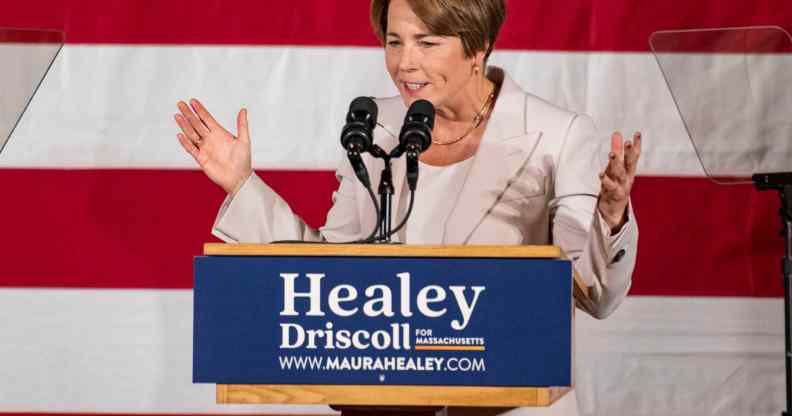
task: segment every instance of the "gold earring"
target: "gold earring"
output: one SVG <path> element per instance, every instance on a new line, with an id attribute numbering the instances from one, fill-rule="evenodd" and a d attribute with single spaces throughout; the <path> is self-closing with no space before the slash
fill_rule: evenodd
<path id="1" fill-rule="evenodd" d="M 473 70 L 474 68 L 474 73 L 478 74 L 480 70 L 479 66 L 478 65 L 474 65 Z"/>

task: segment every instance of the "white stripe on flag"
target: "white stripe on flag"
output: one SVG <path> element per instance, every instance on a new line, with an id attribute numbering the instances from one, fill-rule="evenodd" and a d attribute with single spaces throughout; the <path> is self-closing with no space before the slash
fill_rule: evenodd
<path id="1" fill-rule="evenodd" d="M 13 412 L 216 413 L 326 413 L 328 408 L 321 406 L 216 406 L 213 386 L 191 384 L 192 346 L 192 292 L 187 290 L 104 290 L 4 289 L 0 291 L 0 358 L 0 409 Z M 667 415 L 701 415 L 718 409 L 718 414 L 746 415 L 781 408 L 783 401 L 783 303 L 781 299 L 733 298 L 630 297 L 610 319 L 600 322 L 579 313 L 576 335 L 577 363 L 577 394 L 582 411 L 616 415 L 630 408 L 633 414 L 655 414 L 659 408 Z"/>
<path id="2" fill-rule="evenodd" d="M 0 159 L 0 167 L 75 168 L 195 168 L 194 162 L 182 151 L 175 138 L 177 127 L 172 118 L 177 100 L 198 96 L 229 130 L 235 131 L 235 114 L 242 105 L 249 109 L 254 146 L 253 160 L 258 169 L 334 169 L 341 155 L 337 137 L 350 100 L 359 95 L 390 96 L 396 93 L 385 71 L 383 52 L 377 48 L 323 47 L 147 46 L 67 45 Z M 556 104 L 594 116 L 604 141 L 612 130 L 644 131 L 646 150 L 642 158 L 642 174 L 679 175 L 703 175 L 653 55 L 642 53 L 589 53 L 496 51 L 491 62 L 504 67 L 525 89 Z"/>
<path id="3" fill-rule="evenodd" d="M 215 387 L 209 384 L 192 384 L 192 292 L 185 290 L 73 290 L 51 289 L 1 289 L 0 294 L 0 329 L 0 358 L 0 410 L 10 412 L 205 413 L 333 413 L 327 406 L 215 406 Z"/>

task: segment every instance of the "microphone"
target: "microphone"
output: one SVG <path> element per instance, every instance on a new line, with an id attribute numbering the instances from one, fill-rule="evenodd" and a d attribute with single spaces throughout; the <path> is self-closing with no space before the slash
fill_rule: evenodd
<path id="1" fill-rule="evenodd" d="M 435 117 L 435 108 L 428 100 L 418 100 L 411 105 L 407 112 L 403 126 L 399 136 L 399 149 L 398 153 L 406 152 L 407 158 L 407 177 L 408 185 L 411 191 L 415 191 L 417 186 L 418 174 L 418 155 L 428 149 L 431 144 L 431 138 Z"/>
<path id="2" fill-rule="evenodd" d="M 347 155 L 354 170 L 356 175 L 363 185 L 370 188 L 370 179 L 365 165 L 360 155 L 370 149 L 373 144 L 373 130 L 375 127 L 378 114 L 378 109 L 374 100 L 368 97 L 358 97 L 352 101 L 346 119 L 346 123 L 342 131 L 340 140 L 343 148 L 347 150 Z"/>
<path id="3" fill-rule="evenodd" d="M 435 112 L 434 106 L 428 100 L 418 100 L 412 104 L 408 110 L 399 138 L 400 145 L 408 152 L 415 152 L 419 154 L 428 149 L 431 144 L 431 134 L 434 126 Z"/>

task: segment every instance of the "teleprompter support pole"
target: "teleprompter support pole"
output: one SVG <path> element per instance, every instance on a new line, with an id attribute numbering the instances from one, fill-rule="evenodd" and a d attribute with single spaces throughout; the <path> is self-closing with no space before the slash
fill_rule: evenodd
<path id="1" fill-rule="evenodd" d="M 785 337 L 785 350 L 786 410 L 782 411 L 782 416 L 792 416 L 792 342 L 790 338 L 792 331 L 792 324 L 790 299 L 792 292 L 792 172 L 785 173 L 763 174 L 755 174 L 752 178 L 757 189 L 761 191 L 770 190 L 776 190 L 779 195 L 781 204 L 779 212 L 783 227 L 781 232 L 785 240 L 785 249 L 781 264 L 784 285 Z"/>
<path id="2" fill-rule="evenodd" d="M 787 185 L 780 194 L 782 202 L 781 214 L 784 219 L 785 253 L 782 262 L 782 269 L 784 277 L 785 309 L 785 357 L 786 379 L 786 409 L 783 413 L 784 416 L 792 416 L 792 342 L 789 337 L 792 332 L 792 318 L 790 317 L 791 307 L 790 302 L 792 291 L 792 189 L 792 185 Z"/>

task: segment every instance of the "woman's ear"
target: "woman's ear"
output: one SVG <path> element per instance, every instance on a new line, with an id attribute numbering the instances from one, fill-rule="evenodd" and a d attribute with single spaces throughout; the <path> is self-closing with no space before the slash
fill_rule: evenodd
<path id="1" fill-rule="evenodd" d="M 473 64 L 474 72 L 483 72 L 484 70 L 485 65 L 486 61 L 486 50 L 482 51 L 480 51 L 476 52 L 473 58 Z M 478 68 L 478 71 L 476 71 L 476 68 Z"/>
<path id="2" fill-rule="evenodd" d="M 490 43 L 486 43 L 483 49 L 483 50 L 477 52 L 476 54 L 476 58 L 480 64 L 480 65 L 484 66 L 485 65 L 488 58 L 492 51 L 491 49 L 491 45 Z"/>

